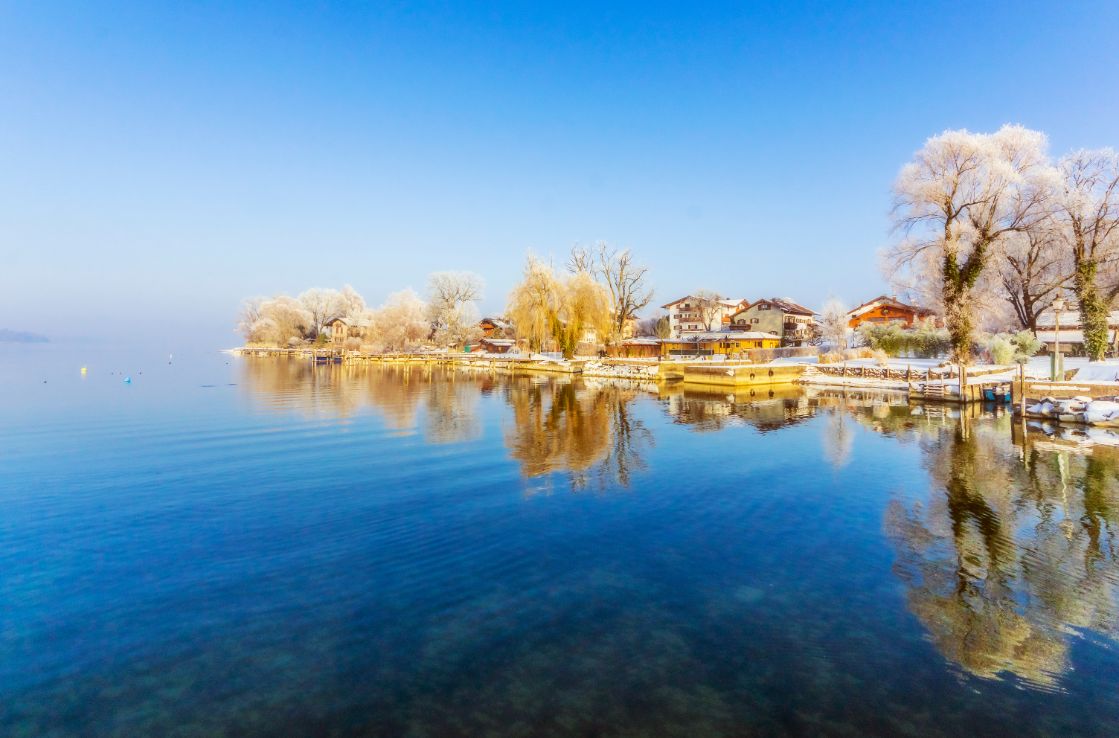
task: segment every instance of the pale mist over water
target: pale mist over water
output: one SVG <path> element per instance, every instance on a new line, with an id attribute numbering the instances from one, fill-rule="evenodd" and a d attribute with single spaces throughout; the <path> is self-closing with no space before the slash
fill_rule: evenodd
<path id="1" fill-rule="evenodd" d="M 123 355 L 47 347 L 0 353 L 0 732 L 6 735 L 736 736 L 741 735 L 1110 735 L 1119 720 L 1117 684 L 1119 451 L 1110 437 L 1019 426 L 993 410 L 908 406 L 902 397 L 789 389 L 728 394 L 690 388 L 445 370 L 311 365 L 298 360 L 240 359 L 218 353 Z"/>

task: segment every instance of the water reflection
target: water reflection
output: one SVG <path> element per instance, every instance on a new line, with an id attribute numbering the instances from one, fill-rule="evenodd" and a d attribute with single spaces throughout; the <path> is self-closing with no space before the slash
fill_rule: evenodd
<path id="1" fill-rule="evenodd" d="M 1055 449 L 1029 432 L 1018 434 L 1019 446 L 1011 443 L 1011 418 L 977 424 L 966 415 L 919 426 L 921 450 L 931 483 L 926 493 L 908 501 L 893 500 L 886 511 L 885 528 L 897 551 L 896 574 L 905 585 L 907 606 L 927 630 L 939 653 L 968 674 L 988 680 L 1011 675 L 1037 687 L 1056 688 L 1069 668 L 1070 641 L 1082 628 L 1114 636 L 1117 628 L 1116 590 L 1119 577 L 1114 534 L 1119 500 L 1119 452 L 1102 446 L 1083 454 Z"/>
<path id="2" fill-rule="evenodd" d="M 457 371 L 430 367 L 314 367 L 304 362 L 244 362 L 244 383 L 265 407 L 319 416 L 350 417 L 367 407 L 379 413 L 390 429 L 421 432 L 428 443 L 451 444 L 482 438 L 483 397 L 502 404 L 501 438 L 506 453 L 537 491 L 551 491 L 557 482 L 574 491 L 629 488 L 646 468 L 656 438 L 639 408 L 660 409 L 671 422 L 705 434 L 740 425 L 769 435 L 816 419 L 823 459 L 835 473 L 858 474 L 854 460 L 861 434 L 870 432 L 919 449 L 924 471 L 921 484 L 896 495 L 886 506 L 884 527 L 895 553 L 894 574 L 903 585 L 906 604 L 940 654 L 964 674 L 988 680 L 1010 676 L 1035 687 L 1056 690 L 1071 667 L 1070 646 L 1080 632 L 1119 636 L 1116 525 L 1119 521 L 1119 437 L 1102 432 L 1015 425 L 1008 413 L 980 407 L 910 406 L 903 394 L 785 388 L 732 392 L 685 386 L 642 386 L 634 383 Z"/>

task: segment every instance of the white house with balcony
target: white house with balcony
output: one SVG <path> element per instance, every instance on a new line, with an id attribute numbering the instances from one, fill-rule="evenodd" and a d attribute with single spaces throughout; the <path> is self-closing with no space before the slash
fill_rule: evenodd
<path id="1" fill-rule="evenodd" d="M 748 304 L 748 300 L 721 298 L 713 304 L 689 295 L 661 306 L 667 313 L 672 336 L 677 338 L 729 328 L 731 316 Z"/>

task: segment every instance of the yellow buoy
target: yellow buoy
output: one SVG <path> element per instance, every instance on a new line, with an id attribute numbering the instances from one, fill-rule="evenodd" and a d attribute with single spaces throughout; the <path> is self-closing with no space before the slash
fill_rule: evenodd
<path id="1" fill-rule="evenodd" d="M 87 367 L 83 366 L 80 371 L 81 375 L 86 375 L 87 373 Z"/>

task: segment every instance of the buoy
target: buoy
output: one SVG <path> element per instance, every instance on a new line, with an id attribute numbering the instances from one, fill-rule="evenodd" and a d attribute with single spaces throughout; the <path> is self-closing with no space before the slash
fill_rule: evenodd
<path id="1" fill-rule="evenodd" d="M 80 370 L 81 375 L 86 375 L 87 373 L 87 367 L 83 366 Z"/>
<path id="2" fill-rule="evenodd" d="M 125 383 L 129 384 L 132 382 L 131 377 L 125 377 L 123 381 Z"/>

